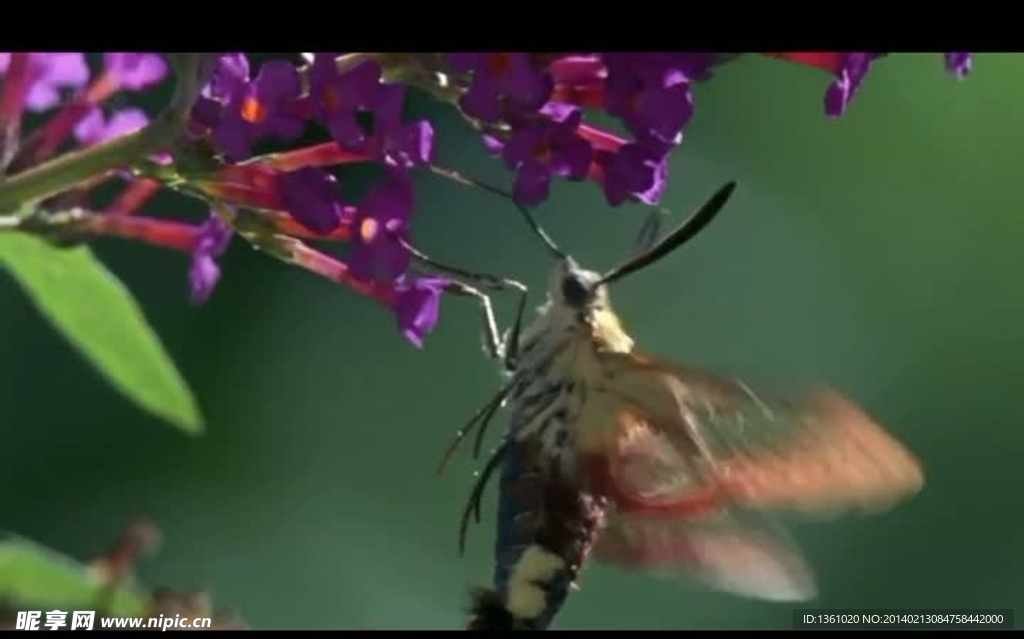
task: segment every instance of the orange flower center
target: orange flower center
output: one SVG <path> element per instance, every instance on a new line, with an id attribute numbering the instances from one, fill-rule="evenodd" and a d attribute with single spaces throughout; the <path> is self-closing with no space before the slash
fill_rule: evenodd
<path id="1" fill-rule="evenodd" d="M 497 76 L 505 75 L 509 70 L 511 66 L 511 56 L 507 53 L 495 53 L 490 56 L 488 63 L 488 69 L 491 74 Z"/>
<path id="2" fill-rule="evenodd" d="M 258 123 L 264 120 L 267 116 L 267 111 L 262 103 L 256 97 L 248 97 L 241 103 L 240 114 L 244 121 L 251 123 Z"/>
<path id="3" fill-rule="evenodd" d="M 549 164 L 553 156 L 553 148 L 549 141 L 545 139 L 540 142 L 535 148 L 533 154 L 534 159 L 539 163 L 544 164 Z"/>
<path id="4" fill-rule="evenodd" d="M 335 87 L 326 87 L 321 94 L 321 99 L 323 106 L 330 110 L 337 110 L 341 105 L 341 97 L 338 91 Z"/>
<path id="5" fill-rule="evenodd" d="M 371 243 L 378 233 L 380 225 L 378 224 L 377 220 L 370 218 L 366 218 L 360 223 L 359 232 L 360 236 L 364 243 Z"/>

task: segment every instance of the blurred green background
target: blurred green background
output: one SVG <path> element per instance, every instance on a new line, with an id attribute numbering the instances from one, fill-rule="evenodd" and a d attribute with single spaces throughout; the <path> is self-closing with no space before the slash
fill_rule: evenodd
<path id="1" fill-rule="evenodd" d="M 846 116 L 834 122 L 822 116 L 822 95 L 830 78 L 818 71 L 753 56 L 726 66 L 696 93 L 697 112 L 673 161 L 671 186 L 664 201 L 678 220 L 726 179 L 742 182 L 728 210 L 690 247 L 614 289 L 614 302 L 641 347 L 663 356 L 774 384 L 819 379 L 839 386 L 907 443 L 925 462 L 928 484 L 920 497 L 883 516 L 796 526 L 794 534 L 819 572 L 821 597 L 812 605 L 831 608 L 896 607 L 1021 608 L 1024 602 L 1021 483 L 1020 383 L 1024 376 L 1024 292 L 1020 284 L 1024 222 L 1019 205 L 1024 133 L 1024 56 L 977 54 L 974 73 L 961 84 L 944 72 L 940 54 L 893 55 L 876 64 Z M 113 391 L 39 317 L 10 278 L 1 276 L 0 395 L 6 434 L 0 454 L 0 499 L 5 527 L 83 559 L 103 553 L 131 519 L 146 516 L 166 534 L 162 552 L 139 567 L 147 585 L 208 590 L 257 628 L 460 628 L 469 587 L 490 580 L 493 512 L 471 534 L 468 554 L 456 557 L 457 522 L 477 465 L 464 452 L 439 479 L 434 466 L 455 430 L 495 389 L 500 379 L 479 348 L 478 308 L 470 300 L 446 299 L 441 324 L 421 352 L 402 340 L 389 313 L 346 290 L 273 261 L 236 240 L 224 261 L 224 278 L 210 303 L 199 310 L 188 305 L 185 257 L 124 244 L 102 243 L 99 253 L 134 291 L 192 385 L 208 419 L 208 434 L 193 440 L 138 411 Z M 791 606 L 754 602 L 590 564 L 556 628 L 791 627 Z M 549 260 L 512 208 L 501 200 L 426 174 L 420 181 L 414 237 L 422 248 L 442 260 L 519 278 L 533 287 L 532 308 L 541 302 Z M 646 213 L 641 207 L 608 208 L 594 185 L 560 183 L 539 215 L 551 234 L 582 262 L 603 269 L 624 257 Z M 510 177 L 453 115 L 421 100 L 413 106 L 436 120 L 439 159 L 496 182 Z M 501 299 L 498 308 L 508 319 L 512 299 Z"/>

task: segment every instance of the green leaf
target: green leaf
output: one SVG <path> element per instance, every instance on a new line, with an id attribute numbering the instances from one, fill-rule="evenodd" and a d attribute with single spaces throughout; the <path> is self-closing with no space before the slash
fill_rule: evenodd
<path id="1" fill-rule="evenodd" d="M 95 610 L 97 603 L 104 601 L 104 584 L 88 566 L 33 542 L 14 535 L 0 537 L 0 600 L 10 607 L 23 609 L 27 606 L 37 610 Z M 109 606 L 109 615 L 117 617 L 140 617 L 145 615 L 150 603 L 149 594 L 131 585 L 123 585 L 115 590 L 107 601 Z"/>
<path id="2" fill-rule="evenodd" d="M 141 407 L 191 434 L 200 434 L 203 429 L 203 420 L 191 391 L 129 290 L 85 247 L 69 249 L 55 247 L 34 237 L 4 232 L 0 237 L 0 261 L 18 281 L 42 314 L 118 390 Z"/>

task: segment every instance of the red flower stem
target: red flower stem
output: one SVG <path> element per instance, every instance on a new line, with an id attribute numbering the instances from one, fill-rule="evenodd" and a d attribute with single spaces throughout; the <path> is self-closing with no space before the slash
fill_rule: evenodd
<path id="1" fill-rule="evenodd" d="M 124 191 L 106 209 L 107 214 L 124 215 L 131 215 L 137 212 L 162 189 L 161 182 L 147 178 L 140 178 L 130 183 Z"/>
<path id="2" fill-rule="evenodd" d="M 6 122 L 12 119 L 20 118 L 24 107 L 24 101 L 29 85 L 29 70 L 30 52 L 12 52 L 11 58 L 0 98 L 0 122 Z"/>
<path id="3" fill-rule="evenodd" d="M 93 236 L 110 237 L 138 241 L 148 245 L 184 252 L 190 252 L 199 238 L 200 230 L 198 226 L 174 221 L 136 216 L 100 214 L 90 214 L 76 221 L 71 225 L 75 232 L 83 232 Z"/>
<path id="4" fill-rule="evenodd" d="M 256 246 L 268 250 L 284 261 L 312 272 L 338 284 L 345 286 L 390 308 L 394 303 L 397 294 L 393 286 L 377 282 L 365 282 L 354 278 L 346 264 L 293 238 L 277 235 L 273 236 L 257 235 L 249 238 Z"/>
<path id="5" fill-rule="evenodd" d="M 74 187 L 94 177 L 133 163 L 172 144 L 185 129 L 189 111 L 200 91 L 198 70 L 207 53 L 173 52 L 167 54 L 174 68 L 177 79 L 170 103 L 149 125 L 137 131 L 82 149 L 77 149 L 20 172 L 0 181 L 0 211 L 16 210 L 25 205 L 41 201 Z"/>
<path id="6" fill-rule="evenodd" d="M 607 75 L 607 68 L 599 56 L 569 56 L 551 61 L 547 68 L 557 84 L 577 86 L 583 85 L 598 86 Z"/>
<path id="7" fill-rule="evenodd" d="M 370 161 L 374 159 L 373 154 L 363 151 L 342 149 L 336 142 L 327 142 L 298 149 L 259 157 L 242 165 L 247 166 L 259 165 L 273 168 L 281 171 L 288 172 L 305 167 L 322 167 Z"/>
<path id="8" fill-rule="evenodd" d="M 30 52 L 12 52 L 0 100 L 0 127 L 3 137 L 0 141 L 3 157 L 3 167 L 13 158 L 17 150 L 15 146 L 20 135 L 21 121 L 25 97 L 29 87 L 29 70 Z"/>
<path id="9" fill-rule="evenodd" d="M 108 73 L 104 73 L 87 88 L 78 94 L 41 128 L 30 137 L 18 159 L 18 166 L 30 166 L 44 161 L 53 155 L 56 151 L 71 135 L 75 127 L 91 110 L 117 92 L 119 85 L 116 77 Z"/>
<path id="10" fill-rule="evenodd" d="M 224 204 L 235 206 L 242 206 L 266 210 L 279 211 L 285 210 L 284 203 L 278 192 L 270 190 L 263 190 L 252 186 L 241 184 L 228 184 L 220 182 L 210 182 L 198 181 L 189 183 L 190 188 L 211 197 Z"/>
<path id="11" fill-rule="evenodd" d="M 615 153 L 628 143 L 628 141 L 614 134 L 582 123 L 577 129 L 576 133 L 581 138 L 589 142 L 595 150 Z"/>
<path id="12" fill-rule="evenodd" d="M 351 237 L 351 223 L 356 210 L 350 206 L 345 212 L 341 225 L 328 234 L 318 234 L 308 229 L 299 223 L 288 213 L 284 212 L 247 209 L 240 210 L 235 214 L 233 224 L 240 233 L 252 233 L 258 235 L 279 235 L 318 241 L 333 241 L 348 242 Z"/>
<path id="13" fill-rule="evenodd" d="M 618 152 L 628 141 L 609 132 L 586 125 L 580 125 L 576 132 L 579 137 L 589 142 L 596 151 L 614 154 Z M 587 179 L 595 183 L 603 186 L 606 178 L 605 169 L 596 161 L 592 161 L 588 169 Z"/>
<path id="14" fill-rule="evenodd" d="M 554 89 L 551 99 L 555 101 L 571 104 L 578 106 L 585 107 L 602 108 L 604 105 L 604 92 L 602 86 L 587 86 L 557 85 Z"/>
<path id="15" fill-rule="evenodd" d="M 838 73 L 842 67 L 842 52 L 761 52 L 762 55 L 820 69 L 833 74 Z"/>
<path id="16" fill-rule="evenodd" d="M 325 240 L 346 242 L 351 239 L 351 221 L 352 215 L 347 215 L 341 226 L 327 234 L 318 234 L 308 229 L 299 223 L 288 213 L 276 212 L 261 212 L 257 215 L 267 218 L 278 232 L 294 237 L 313 240 Z M 350 208 L 345 211 L 354 213 L 355 208 Z"/>

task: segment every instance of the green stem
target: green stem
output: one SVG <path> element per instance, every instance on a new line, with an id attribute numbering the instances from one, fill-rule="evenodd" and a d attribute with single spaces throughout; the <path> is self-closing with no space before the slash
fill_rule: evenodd
<path id="1" fill-rule="evenodd" d="M 177 80 L 174 95 L 168 107 L 148 126 L 138 131 L 89 148 L 69 153 L 0 181 L 0 212 L 9 212 L 50 197 L 106 172 L 127 165 L 170 146 L 184 129 L 191 108 L 201 89 L 199 85 L 199 68 L 205 53 L 171 53 L 168 57 L 175 69 Z"/>
<path id="2" fill-rule="evenodd" d="M 420 69 L 408 69 L 399 79 L 426 94 L 435 100 L 445 104 L 457 107 L 460 98 L 464 92 L 464 87 L 453 81 L 447 84 L 443 84 L 436 78 L 432 72 L 427 72 Z"/>

